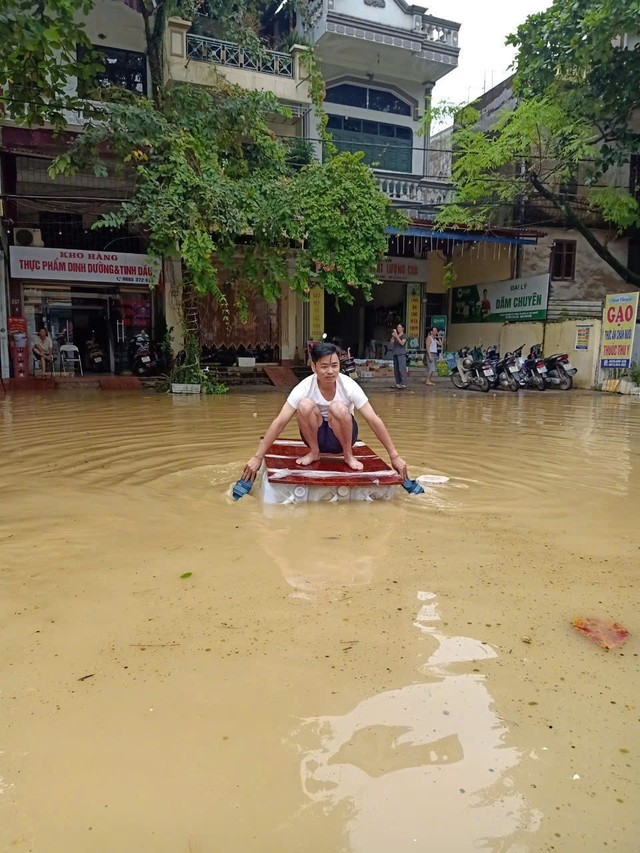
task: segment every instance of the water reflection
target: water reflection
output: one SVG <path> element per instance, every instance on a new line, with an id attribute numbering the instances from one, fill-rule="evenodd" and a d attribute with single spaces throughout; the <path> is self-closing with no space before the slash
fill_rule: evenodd
<path id="1" fill-rule="evenodd" d="M 520 752 L 510 743 L 509 729 L 496 711 L 483 674 L 469 669 L 469 664 L 497 657 L 495 649 L 472 638 L 448 636 L 436 627 L 439 617 L 435 594 L 419 591 L 420 606 L 414 623 L 431 641 L 433 649 L 421 669 L 424 681 L 367 698 L 346 714 L 307 718 L 292 736 L 301 752 L 301 781 L 306 796 L 325 812 L 348 803 L 345 850 L 360 852 L 418 850 L 460 851 L 505 844 L 513 833 L 538 829 L 541 817 L 514 786 L 510 774 L 522 760 Z"/>

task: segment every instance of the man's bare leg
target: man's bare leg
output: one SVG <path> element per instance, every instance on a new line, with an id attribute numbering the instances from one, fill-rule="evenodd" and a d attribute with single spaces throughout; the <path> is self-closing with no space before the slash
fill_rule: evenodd
<path id="1" fill-rule="evenodd" d="M 343 403 L 333 402 L 329 408 L 329 425 L 342 447 L 345 463 L 353 470 L 363 470 L 363 464 L 356 459 L 353 453 L 352 442 L 352 417 L 347 406 Z"/>
<path id="2" fill-rule="evenodd" d="M 309 448 L 309 452 L 296 460 L 297 464 L 302 466 L 306 466 L 318 460 L 320 455 L 317 436 L 318 430 L 322 423 L 322 416 L 316 404 L 310 398 L 305 398 L 300 403 L 296 413 L 298 425 L 301 433 L 305 441 Z"/>

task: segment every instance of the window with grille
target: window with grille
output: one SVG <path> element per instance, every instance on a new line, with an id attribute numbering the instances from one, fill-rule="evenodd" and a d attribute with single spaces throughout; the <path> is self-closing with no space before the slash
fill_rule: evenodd
<path id="1" fill-rule="evenodd" d="M 348 83 L 344 83 L 328 88 L 325 100 L 326 102 L 399 115 L 412 116 L 412 111 L 411 105 L 398 96 L 389 91 L 356 85 Z"/>
<path id="2" fill-rule="evenodd" d="M 377 168 L 390 171 L 410 173 L 412 168 L 413 133 L 410 128 L 385 123 L 332 115 L 328 117 L 328 127 L 332 135 L 335 146 L 341 151 L 364 152 L 364 162 Z"/>
<path id="3" fill-rule="evenodd" d="M 576 256 L 576 241 L 563 240 L 555 242 L 552 248 L 551 259 L 551 276 L 552 280 L 572 280 L 575 278 Z"/>
<path id="4" fill-rule="evenodd" d="M 104 66 L 91 80 L 79 81 L 79 94 L 84 97 L 90 95 L 92 89 L 97 87 L 104 88 L 118 87 L 142 95 L 147 95 L 147 61 L 144 53 L 94 45 L 93 50 L 101 56 Z M 79 49 L 79 59 L 83 58 L 81 49 Z"/>
<path id="5" fill-rule="evenodd" d="M 628 267 L 631 272 L 638 274 L 640 274 L 640 237 L 633 237 L 629 239 L 628 246 Z"/>

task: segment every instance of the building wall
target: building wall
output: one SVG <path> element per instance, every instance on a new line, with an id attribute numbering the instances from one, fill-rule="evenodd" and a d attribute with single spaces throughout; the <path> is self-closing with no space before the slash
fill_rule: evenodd
<path id="1" fill-rule="evenodd" d="M 552 281 L 553 294 L 555 299 L 578 300 L 593 300 L 602 299 L 607 293 L 624 292 L 629 291 L 630 285 L 622 280 L 606 262 L 599 257 L 580 234 L 573 229 L 555 228 L 545 228 L 546 234 L 540 238 L 537 246 L 528 246 L 523 249 L 521 275 L 526 276 L 545 273 L 549 270 L 552 247 L 556 240 L 575 240 L 577 244 L 576 249 L 576 272 L 574 281 Z M 626 264 L 628 257 L 628 239 L 610 239 L 607 247 L 621 263 Z M 607 241 L 607 232 L 601 230 L 593 232 L 601 242 Z"/>
<path id="2" fill-rule="evenodd" d="M 115 3 L 111 0 L 94 0 L 92 10 L 86 18 L 86 28 L 87 34 L 93 44 L 103 47 L 110 47 L 141 52 L 146 52 L 146 43 L 142 16 L 124 3 Z"/>
<path id="3" fill-rule="evenodd" d="M 501 281 L 511 279 L 515 260 L 515 249 L 509 246 L 489 244 L 477 244 L 473 246 L 467 244 L 464 249 L 457 247 L 452 255 L 456 276 L 455 286 L 464 286 Z M 428 254 L 427 291 L 434 293 L 445 293 L 446 289 L 443 279 L 446 260 L 442 252 L 432 251 Z"/>
<path id="4" fill-rule="evenodd" d="M 544 353 L 548 355 L 564 352 L 568 354 L 570 362 L 579 370 L 574 379 L 574 387 L 589 389 L 596 384 L 598 367 L 602 322 L 596 319 L 585 321 L 568 320 L 563 322 L 543 323 L 525 323 L 503 324 L 496 323 L 478 324 L 453 324 L 448 331 L 447 350 L 453 351 L 465 346 L 474 346 L 479 344 L 485 347 L 496 344 L 502 354 L 510 352 L 523 345 L 523 354 L 526 355 L 533 344 L 542 344 Z M 577 326 L 586 322 L 591 326 L 587 351 L 575 349 Z"/>

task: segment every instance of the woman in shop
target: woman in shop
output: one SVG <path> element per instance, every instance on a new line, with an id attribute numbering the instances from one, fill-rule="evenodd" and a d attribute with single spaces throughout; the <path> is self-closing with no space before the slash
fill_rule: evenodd
<path id="1" fill-rule="evenodd" d="M 407 387 L 406 383 L 407 375 L 407 364 L 406 353 L 407 337 L 401 324 L 392 330 L 391 339 L 396 387 L 403 390 Z"/>
<path id="2" fill-rule="evenodd" d="M 431 377 L 436 373 L 436 368 L 438 357 L 438 348 L 439 344 L 438 331 L 436 327 L 432 327 L 426 339 L 425 345 L 426 355 L 426 364 L 427 370 L 426 385 L 432 386 L 435 384 L 431 381 Z"/>
<path id="3" fill-rule="evenodd" d="M 44 326 L 39 329 L 38 336 L 33 347 L 33 356 L 40 362 L 41 372 L 40 378 L 46 378 L 47 369 L 53 370 L 53 342 Z"/>

